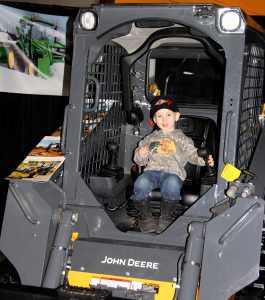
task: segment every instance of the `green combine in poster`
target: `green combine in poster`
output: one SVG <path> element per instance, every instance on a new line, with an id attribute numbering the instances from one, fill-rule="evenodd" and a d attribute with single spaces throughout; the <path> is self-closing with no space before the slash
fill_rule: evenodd
<path id="1" fill-rule="evenodd" d="M 66 40 L 66 25 L 68 17 L 55 16 L 29 12 L 2 5 L 0 5 L 0 11 L 1 15 L 6 17 L 1 18 L 0 25 L 0 90 L 6 92 L 10 92 L 32 94 L 39 94 L 58 95 L 67 94 L 66 84 L 63 81 L 67 74 L 69 68 L 66 67 L 66 63 L 69 58 L 67 53 Z"/>

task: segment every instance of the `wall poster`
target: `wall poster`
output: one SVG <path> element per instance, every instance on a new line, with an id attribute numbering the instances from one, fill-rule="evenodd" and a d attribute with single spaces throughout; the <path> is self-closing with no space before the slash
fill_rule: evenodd
<path id="1" fill-rule="evenodd" d="M 43 14 L 18 9 L 0 4 L 0 92 L 32 94 L 53 95 L 69 95 L 70 65 L 66 62 L 70 60 L 67 54 L 66 39 L 66 25 L 69 17 Z"/>

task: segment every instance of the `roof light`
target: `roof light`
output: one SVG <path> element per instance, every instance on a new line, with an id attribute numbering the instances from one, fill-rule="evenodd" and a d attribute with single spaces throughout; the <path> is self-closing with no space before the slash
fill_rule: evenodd
<path id="1" fill-rule="evenodd" d="M 93 12 L 89 11 L 87 11 L 82 13 L 81 12 L 80 21 L 81 25 L 83 29 L 88 30 L 92 30 L 96 28 L 97 24 L 97 20 L 96 16 Z"/>
<path id="2" fill-rule="evenodd" d="M 226 31 L 231 32 L 237 31 L 240 27 L 241 23 L 241 18 L 239 12 L 235 10 L 230 10 L 222 13 L 220 17 L 220 23 L 222 30 Z"/>

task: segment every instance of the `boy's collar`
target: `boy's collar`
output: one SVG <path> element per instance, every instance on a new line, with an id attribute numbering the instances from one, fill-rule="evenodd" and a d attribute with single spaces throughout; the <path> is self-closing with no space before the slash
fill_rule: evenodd
<path id="1" fill-rule="evenodd" d="M 164 132 L 160 129 L 158 130 L 164 134 L 168 134 L 172 133 L 176 131 L 176 128 L 172 130 L 167 132 Z"/>

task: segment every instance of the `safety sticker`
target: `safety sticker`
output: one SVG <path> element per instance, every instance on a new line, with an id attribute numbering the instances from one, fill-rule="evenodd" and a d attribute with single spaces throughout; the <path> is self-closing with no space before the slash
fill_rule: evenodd
<path id="1" fill-rule="evenodd" d="M 227 181 L 231 182 L 237 179 L 238 179 L 241 174 L 241 171 L 232 165 L 233 164 L 227 163 L 224 168 L 221 174 L 221 177 Z"/>

